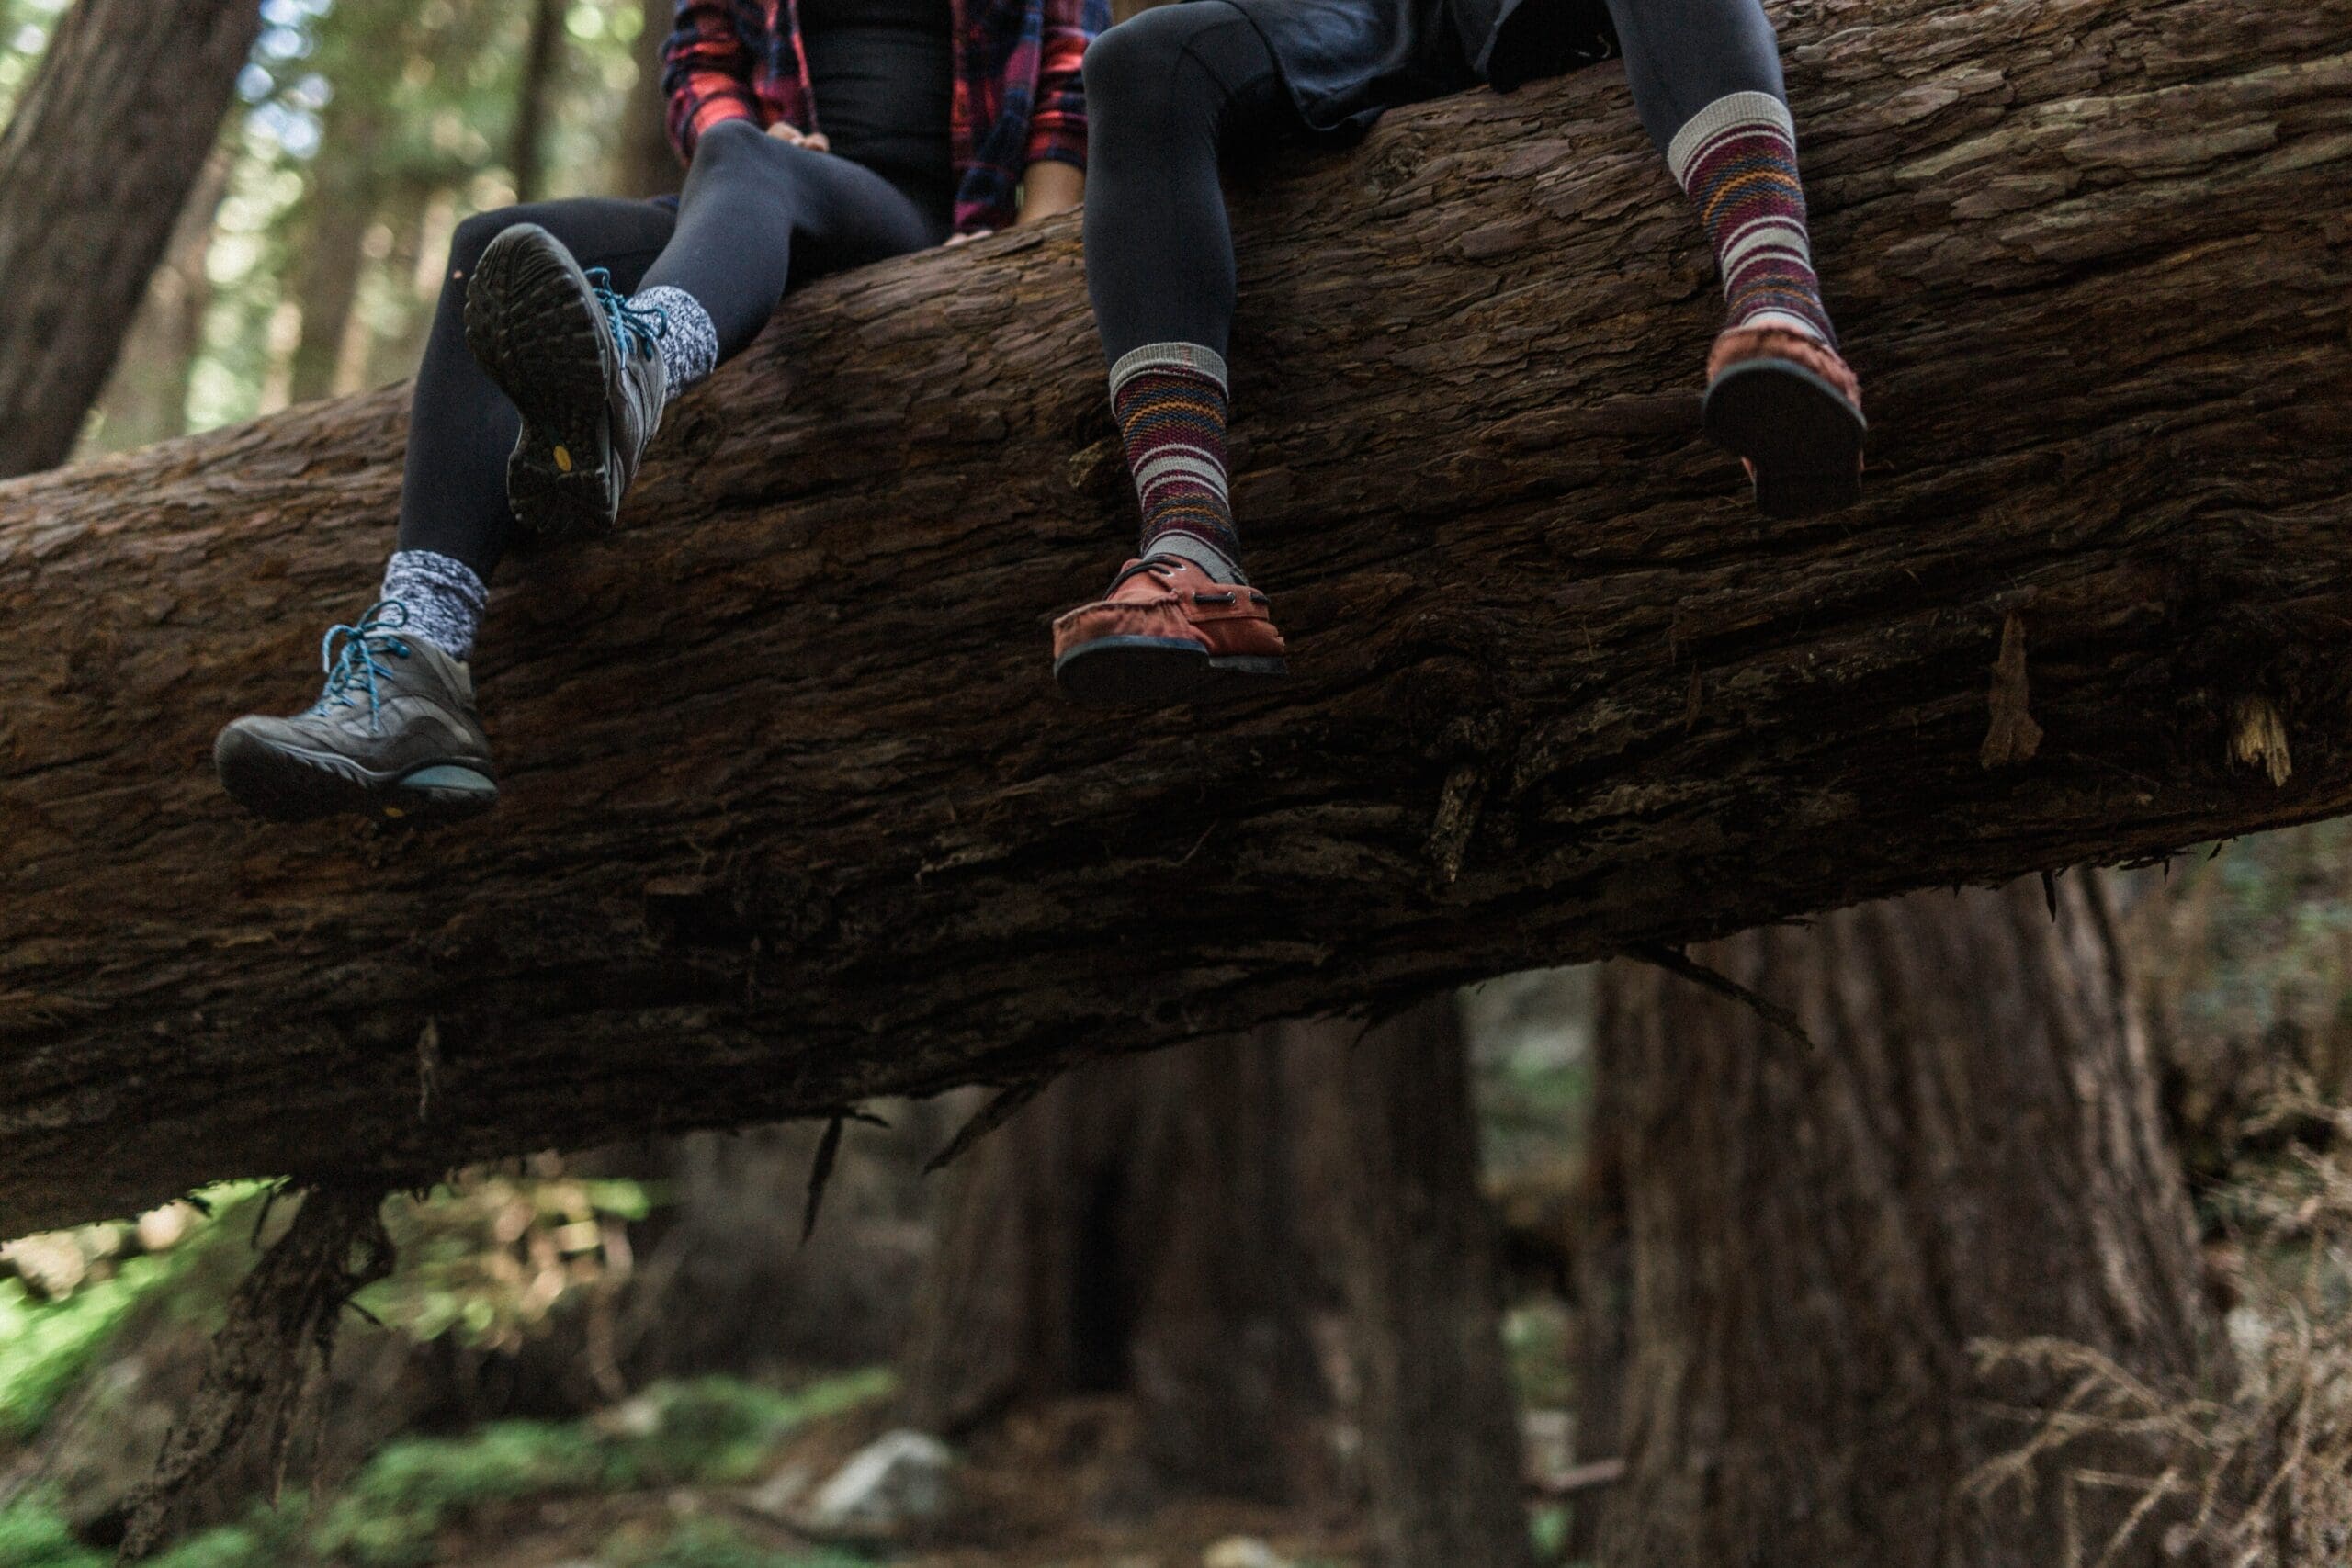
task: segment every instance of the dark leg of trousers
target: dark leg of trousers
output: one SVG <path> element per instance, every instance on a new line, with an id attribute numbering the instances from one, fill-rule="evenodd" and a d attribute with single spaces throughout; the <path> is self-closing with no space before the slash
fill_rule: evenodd
<path id="1" fill-rule="evenodd" d="M 1235 261 L 1218 167 L 1226 150 L 1272 145 L 1298 124 L 1273 56 L 1244 13 L 1221 0 L 1193 0 L 1147 11 L 1096 39 L 1084 60 L 1090 123 L 1084 232 L 1089 286 L 1104 352 L 1112 362 L 1146 343 L 1183 342 L 1226 353 L 1236 297 Z"/>
<path id="2" fill-rule="evenodd" d="M 718 331 L 722 359 L 740 352 L 756 336 L 788 288 L 811 277 L 934 244 L 945 236 L 946 216 L 928 210 L 874 171 L 844 159 L 788 146 L 743 123 L 718 126 L 702 139 L 676 213 L 654 202 L 582 198 L 519 206 L 477 215 L 460 223 L 414 388 L 397 547 L 431 550 L 463 561 L 486 581 L 511 542 L 512 521 L 505 496 L 505 464 L 520 429 L 520 415 L 473 360 L 462 341 L 466 283 L 489 241 L 513 223 L 537 222 L 565 244 L 583 267 L 605 267 L 623 294 L 666 283 L 684 289 L 705 306 Z"/>
<path id="3" fill-rule="evenodd" d="M 1235 297 L 1233 245 L 1217 171 L 1222 156 L 1276 143 L 1298 124 L 1276 61 L 1243 12 L 1218 0 L 1196 0 L 1148 11 L 1098 38 L 1085 59 L 1091 124 L 1085 231 L 1089 284 L 1104 351 L 1111 361 L 1145 344 L 1177 340 L 1227 352 Z M 1784 95 L 1776 40 L 1758 0 L 1607 0 L 1623 47 L 1638 113 L 1661 152 L 1693 114 L 1722 96 L 1743 90 Z"/>
<path id="4" fill-rule="evenodd" d="M 1623 52 L 1635 107 L 1647 132 L 1662 154 L 1681 127 L 1708 104 L 1736 92 L 1759 92 L 1786 101 L 1776 38 L 1759 0 L 1606 0 Z"/>

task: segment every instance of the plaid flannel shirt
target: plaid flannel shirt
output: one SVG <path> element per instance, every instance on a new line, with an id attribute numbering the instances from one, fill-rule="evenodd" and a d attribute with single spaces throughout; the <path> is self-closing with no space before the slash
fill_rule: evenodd
<path id="1" fill-rule="evenodd" d="M 1108 0 L 952 0 L 956 70 L 951 128 L 952 156 L 958 182 L 954 221 L 958 231 L 1005 226 L 1015 215 L 1015 191 L 1025 167 L 1042 159 L 1085 165 L 1086 122 L 1080 66 L 1089 40 L 1109 25 Z M 665 48 L 664 86 L 671 139 L 683 158 L 690 160 L 697 137 L 714 124 L 746 118 L 764 129 L 781 121 L 808 133 L 820 130 L 794 0 L 677 0 L 675 28 Z"/>

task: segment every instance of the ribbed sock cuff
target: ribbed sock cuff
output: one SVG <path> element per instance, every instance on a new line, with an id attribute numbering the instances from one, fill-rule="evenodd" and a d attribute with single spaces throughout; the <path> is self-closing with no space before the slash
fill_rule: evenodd
<path id="1" fill-rule="evenodd" d="M 1668 166 L 1679 186 L 1688 191 L 1693 167 L 1710 142 L 1727 130 L 1761 125 L 1780 130 L 1794 148 L 1796 130 L 1787 104 L 1768 92 L 1746 91 L 1724 96 L 1699 110 L 1673 137 L 1667 153 Z"/>
<path id="2" fill-rule="evenodd" d="M 469 660 L 487 600 L 487 585 L 472 569 L 456 558 L 427 550 L 400 550 L 390 557 L 379 597 L 401 603 L 407 616 L 401 629 L 438 648 L 460 662 Z"/>
<path id="3" fill-rule="evenodd" d="M 1124 386 L 1136 375 L 1154 370 L 1185 370 L 1211 378 L 1221 393 L 1228 393 L 1227 367 L 1222 355 L 1204 346 L 1177 341 L 1144 344 L 1124 355 L 1110 367 L 1109 383 L 1111 394 L 1114 400 Z"/>
<path id="4" fill-rule="evenodd" d="M 657 347 L 663 363 L 671 399 L 711 374 L 718 361 L 718 341 L 713 321 L 703 304 L 683 288 L 665 285 L 641 290 L 629 299 L 631 307 L 662 312 L 665 321 L 657 336 Z"/>

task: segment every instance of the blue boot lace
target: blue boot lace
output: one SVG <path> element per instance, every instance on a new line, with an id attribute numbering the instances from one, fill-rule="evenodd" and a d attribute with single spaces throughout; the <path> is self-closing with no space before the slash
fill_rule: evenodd
<path id="1" fill-rule="evenodd" d="M 334 625 L 322 641 L 322 662 L 329 679 L 311 713 L 323 715 L 332 707 L 356 706 L 357 692 L 365 692 L 371 723 L 380 728 L 378 676 L 389 679 L 393 671 L 376 660 L 379 654 L 404 660 L 412 655 L 410 643 L 394 633 L 405 625 L 409 615 L 404 604 L 396 600 L 382 600 L 370 606 L 355 625 Z"/>
<path id="2" fill-rule="evenodd" d="M 608 269 L 599 267 L 587 270 L 585 276 L 604 310 L 616 342 L 628 353 L 649 356 L 655 353 L 658 341 L 667 333 L 669 326 L 666 310 L 637 305 L 614 288 Z"/>

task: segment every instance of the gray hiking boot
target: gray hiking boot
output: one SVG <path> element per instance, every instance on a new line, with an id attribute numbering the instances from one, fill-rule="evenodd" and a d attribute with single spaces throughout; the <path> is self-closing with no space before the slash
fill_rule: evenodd
<path id="1" fill-rule="evenodd" d="M 602 268 L 584 273 L 566 247 L 542 227 L 526 223 L 506 228 L 485 249 L 469 285 L 465 310 L 466 341 L 474 357 L 520 411 L 524 426 L 508 465 L 508 496 L 514 517 L 526 533 L 548 544 L 610 531 L 667 400 L 667 371 L 655 344 L 669 324 L 662 312 L 631 307 Z"/>
<path id="2" fill-rule="evenodd" d="M 431 823 L 474 816 L 494 804 L 497 793 L 488 743 L 476 712 L 469 668 L 430 644 L 398 635 L 407 612 L 398 600 L 373 605 L 356 626 L 334 626 L 322 643 L 328 680 L 319 700 L 307 711 L 283 718 L 250 716 L 230 724 L 219 736 L 213 754 L 221 783 L 232 797 L 265 818 L 290 823 L 344 812 Z"/>

